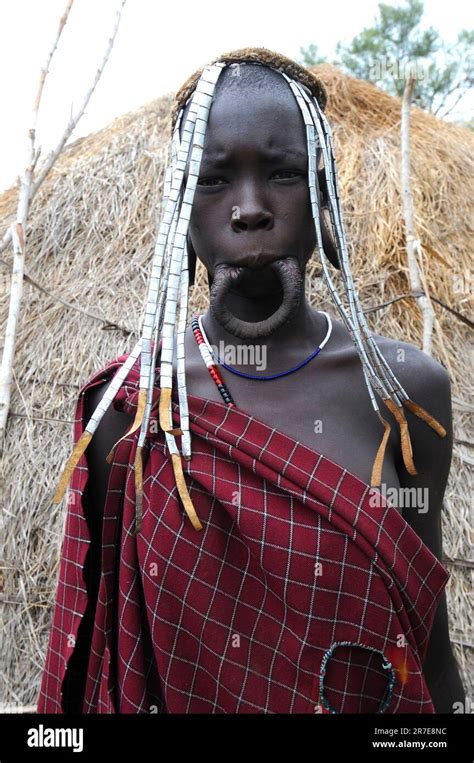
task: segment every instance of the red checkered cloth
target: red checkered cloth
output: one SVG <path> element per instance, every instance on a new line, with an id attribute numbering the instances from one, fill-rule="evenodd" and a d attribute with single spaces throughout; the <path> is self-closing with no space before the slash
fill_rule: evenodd
<path id="1" fill-rule="evenodd" d="M 193 460 L 182 462 L 186 483 L 204 530 L 195 531 L 180 501 L 164 437 L 153 411 L 144 459 L 143 527 L 137 538 L 134 534 L 135 517 L 133 464 L 138 434 L 129 435 L 115 451 L 102 523 L 87 512 L 88 463 L 83 455 L 71 479 L 55 608 L 38 703 L 38 712 L 63 713 L 74 711 L 74 696 L 79 697 L 77 711 L 85 713 L 435 713 L 422 669 L 435 611 L 450 574 L 393 506 L 380 495 L 380 506 L 369 504 L 373 489 L 344 467 L 246 413 L 189 394 Z M 79 393 L 74 430 L 75 443 L 87 423 L 83 416 L 84 396 L 91 387 L 110 379 L 128 355 L 123 355 L 93 376 Z M 134 414 L 138 398 L 139 368 L 138 360 L 115 400 L 114 407 Z M 179 425 L 179 405 L 173 392 L 173 420 Z M 95 547 L 96 569 L 85 558 Z"/>

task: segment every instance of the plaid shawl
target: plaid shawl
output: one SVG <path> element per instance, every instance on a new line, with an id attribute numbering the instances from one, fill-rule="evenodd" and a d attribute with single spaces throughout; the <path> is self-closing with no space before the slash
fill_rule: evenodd
<path id="1" fill-rule="evenodd" d="M 82 678 L 86 688 L 78 713 L 435 713 L 422 670 L 435 610 L 450 575 L 395 508 L 381 496 L 380 506 L 369 505 L 371 487 L 339 464 L 242 411 L 189 394 L 190 423 L 193 447 L 192 461 L 182 463 L 186 481 L 203 530 L 197 533 L 181 506 L 165 441 L 154 408 L 144 458 L 143 526 L 138 538 L 133 534 L 135 520 L 133 463 L 138 433 L 129 436 L 116 448 L 102 521 L 87 515 L 87 462 L 83 455 L 70 483 L 56 599 L 37 712 L 70 713 L 66 695 L 73 697 Z M 86 391 L 112 377 L 127 355 L 122 355 L 96 374 L 81 389 L 77 403 L 73 438 L 75 443 L 87 424 L 82 413 Z M 138 360 L 114 402 L 116 408 L 134 414 L 138 397 L 139 369 Z M 78 636 L 81 620 L 89 622 L 90 638 Z M 178 402 L 173 392 L 173 418 L 178 426 Z M 85 572 L 90 548 L 89 573 Z"/>

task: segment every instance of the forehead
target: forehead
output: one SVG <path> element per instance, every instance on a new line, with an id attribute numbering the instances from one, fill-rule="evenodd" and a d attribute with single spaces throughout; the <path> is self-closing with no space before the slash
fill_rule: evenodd
<path id="1" fill-rule="evenodd" d="M 221 91 L 211 105 L 204 150 L 218 149 L 232 145 L 236 147 L 267 145 L 291 146 L 297 144 L 303 148 L 306 144 L 304 124 L 300 111 L 292 92 L 288 89 L 271 92 L 247 92 L 243 90 Z"/>
<path id="2" fill-rule="evenodd" d="M 204 146 L 204 158 L 210 157 L 216 153 L 232 150 L 237 152 L 249 149 L 269 148 L 296 149 L 306 152 L 306 133 L 303 118 L 295 98 L 286 80 L 278 72 L 260 73 L 257 82 L 253 76 L 234 76 L 226 69 L 216 88 L 210 110 Z M 184 123 L 189 107 L 185 111 L 182 124 Z"/>

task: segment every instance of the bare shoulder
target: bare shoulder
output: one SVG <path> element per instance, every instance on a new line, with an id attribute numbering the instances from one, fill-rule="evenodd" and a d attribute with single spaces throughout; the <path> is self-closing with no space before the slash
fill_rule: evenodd
<path id="1" fill-rule="evenodd" d="M 438 361 L 424 352 L 415 344 L 373 333 L 374 340 L 402 385 L 406 382 L 415 390 L 429 390 L 431 394 L 437 391 L 442 395 L 449 391 L 450 385 L 449 376 L 445 367 Z M 406 390 L 408 395 L 410 390 Z"/>
<path id="2" fill-rule="evenodd" d="M 448 477 L 452 453 L 452 417 L 451 386 L 448 372 L 440 362 L 429 356 L 412 343 L 374 333 L 372 335 L 376 344 L 408 398 L 425 410 L 444 428 L 446 434 L 443 438 L 423 420 L 404 407 L 404 412 L 408 423 L 410 438 L 417 475 L 409 475 L 404 465 L 400 446 L 395 449 L 397 470 L 402 487 L 428 487 L 432 500 L 432 518 L 440 510 L 444 491 Z M 334 321 L 339 352 L 349 352 L 353 358 L 360 362 L 353 340 L 343 323 Z M 399 426 L 391 413 L 378 398 L 381 413 L 390 423 L 400 445 Z"/>
<path id="3" fill-rule="evenodd" d="M 444 495 L 450 471 L 453 443 L 451 386 L 448 372 L 442 364 L 429 356 L 413 344 L 374 334 L 374 338 L 395 375 L 411 400 L 421 406 L 444 427 L 446 433 L 443 438 L 423 421 L 409 411 L 406 412 L 414 462 L 417 474 L 412 476 L 406 471 L 399 448 L 397 468 L 401 487 L 410 497 L 403 509 L 403 517 L 433 554 L 443 563 L 442 511 Z M 443 590 L 435 616 L 423 668 L 428 687 L 437 712 L 453 712 L 454 703 L 465 701 L 465 692 L 450 640 L 446 594 Z"/>
<path id="4" fill-rule="evenodd" d="M 450 382 L 447 370 L 441 363 L 429 356 L 414 344 L 382 335 L 373 332 L 372 337 L 401 385 L 405 388 L 405 384 L 411 388 L 405 390 L 409 396 L 412 389 L 414 394 L 420 393 L 425 397 L 439 397 L 442 405 L 450 396 Z M 343 322 L 332 318 L 334 348 L 336 352 L 350 353 L 354 359 L 360 361 L 355 344 L 348 330 Z"/>
<path id="5" fill-rule="evenodd" d="M 452 456 L 453 434 L 451 386 L 448 372 L 442 364 L 412 344 L 378 335 L 373 335 L 381 351 L 410 400 L 419 405 L 445 429 L 445 435 L 441 436 L 423 420 L 404 407 L 417 475 L 409 474 L 403 461 L 401 449 L 397 448 L 397 459 L 396 466 L 401 486 L 408 489 L 423 490 L 428 497 L 422 510 L 416 506 L 403 509 L 403 516 L 438 558 L 442 559 L 441 514 L 444 495 L 449 475 Z M 383 416 L 390 419 L 390 414 L 384 410 Z"/>
<path id="6" fill-rule="evenodd" d="M 409 398 L 423 408 L 440 423 L 447 433 L 443 438 L 418 417 L 405 409 L 414 453 L 415 464 L 419 463 L 422 472 L 428 470 L 434 478 L 438 466 L 438 475 L 443 482 L 450 464 L 452 449 L 452 416 L 451 385 L 448 372 L 442 364 L 411 343 L 374 334 L 375 341 L 393 372 Z"/>
<path id="7" fill-rule="evenodd" d="M 94 504 L 98 510 L 102 510 L 106 496 L 110 466 L 105 459 L 113 446 L 123 435 L 134 419 L 131 415 L 118 411 L 111 405 L 102 418 L 91 440 L 85 453 L 89 471 L 89 493 Z M 91 417 L 103 396 L 108 386 L 108 382 L 94 386 L 85 394 L 85 416 L 87 420 Z"/>

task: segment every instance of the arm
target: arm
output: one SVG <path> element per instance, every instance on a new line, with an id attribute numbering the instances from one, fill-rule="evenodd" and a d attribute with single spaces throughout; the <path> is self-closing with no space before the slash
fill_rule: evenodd
<path id="1" fill-rule="evenodd" d="M 103 515 L 108 484 L 108 479 L 111 466 L 106 462 L 106 456 L 116 441 L 122 436 L 133 421 L 133 417 L 109 407 L 105 414 L 85 452 L 89 475 L 83 497 L 83 507 L 89 530 L 91 541 L 84 565 L 84 579 L 87 589 L 88 603 L 78 631 L 74 652 L 69 661 L 62 689 L 64 712 L 83 713 L 83 702 L 91 642 L 100 577 L 102 543 L 101 536 Z M 108 385 L 105 383 L 92 388 L 86 395 L 84 402 L 84 417 L 87 422 L 101 399 Z"/>
<path id="2" fill-rule="evenodd" d="M 134 417 L 121 411 L 117 411 L 112 404 L 104 415 L 85 453 L 88 466 L 89 476 L 87 487 L 87 493 L 93 516 L 101 521 L 108 487 L 108 481 L 111 465 L 106 461 L 106 457 L 113 446 L 124 434 L 133 422 Z M 85 418 L 87 422 L 102 398 L 108 386 L 106 382 L 91 389 L 85 400 Z"/>
<path id="3" fill-rule="evenodd" d="M 442 562 L 442 526 L 441 517 L 444 494 L 450 470 L 453 442 L 450 378 L 443 366 L 411 346 L 411 352 L 406 353 L 407 394 L 427 410 L 443 425 L 447 432 L 446 438 L 442 438 L 417 417 L 406 411 L 417 475 L 412 477 L 407 471 L 400 454 L 397 469 L 401 487 L 427 489 L 428 504 L 417 507 L 411 506 L 403 509 L 404 518 L 438 559 Z M 454 702 L 465 702 L 465 693 L 450 641 L 446 597 L 443 591 L 434 620 L 427 652 L 423 666 L 424 675 L 437 713 L 452 713 Z"/>

